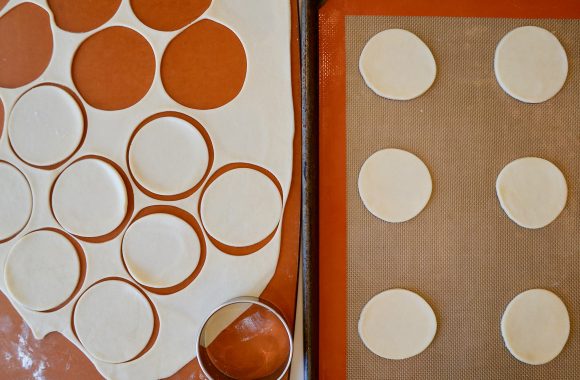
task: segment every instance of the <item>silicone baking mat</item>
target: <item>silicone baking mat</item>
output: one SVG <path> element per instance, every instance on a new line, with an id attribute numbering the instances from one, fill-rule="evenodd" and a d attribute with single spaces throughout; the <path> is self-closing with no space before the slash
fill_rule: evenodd
<path id="1" fill-rule="evenodd" d="M 578 102 L 580 98 L 579 45 L 580 21 L 573 20 L 517 19 L 521 17 L 558 17 L 553 11 L 540 15 L 534 7 L 502 12 L 498 4 L 485 10 L 463 9 L 467 16 L 504 16 L 508 18 L 412 17 L 386 15 L 421 15 L 417 9 L 393 6 L 350 6 L 346 2 L 340 14 L 328 3 L 321 11 L 321 194 L 327 194 L 332 179 L 335 192 L 329 197 L 321 196 L 320 321 L 320 371 L 322 379 L 433 379 L 578 378 L 580 345 L 577 330 L 580 313 L 580 202 L 578 198 L 580 138 Z M 548 102 L 534 105 L 521 103 L 507 95 L 498 85 L 493 70 L 493 56 L 497 43 L 509 31 L 521 25 L 537 25 L 553 32 L 565 47 L 569 62 L 569 75 L 563 90 Z M 414 290 L 430 303 L 438 318 L 438 332 L 432 344 L 423 353 L 405 361 L 384 360 L 367 350 L 358 336 L 357 325 L 361 309 L 370 298 L 381 291 L 398 287 Z M 375 151 L 390 147 L 406 149 L 424 160 L 433 178 L 434 192 L 425 210 L 409 222 L 394 225 L 379 220 L 367 211 L 358 196 L 357 179 L 361 165 Z M 378 97 L 366 86 L 358 70 L 358 60 L 365 43 L 375 34 L 389 28 L 404 28 L 416 34 L 429 46 L 437 63 L 437 79 L 429 91 L 413 101 L 397 102 Z M 521 291 L 539 287 L 552 290 L 564 300 L 570 313 L 572 329 L 568 343 L 559 357 L 544 366 L 528 366 L 514 359 L 504 347 L 499 328 L 501 316 L 508 302 Z M 495 179 L 502 168 L 513 159 L 534 155 L 553 161 L 565 174 L 570 192 L 566 208 L 555 222 L 541 230 L 526 230 L 513 223 L 500 208 L 495 192 Z M 462 15 L 460 10 L 444 4 L 438 9 L 422 6 L 423 14 Z M 325 113 L 325 106 L 343 103 L 343 111 L 334 111 L 334 117 Z M 341 48 L 330 44 L 331 37 L 343 44 Z M 329 84 L 341 75 L 340 83 Z M 570 12 L 560 17 L 579 16 Z"/>
<path id="2" fill-rule="evenodd" d="M 28 327 L 18 315 L 4 295 L 0 295 L 0 379 L 97 379 L 101 377 L 90 361 L 72 344 L 59 334 L 50 334 L 41 340 L 36 340 Z M 292 14 L 291 46 L 292 58 L 292 77 L 295 129 L 293 144 L 293 159 L 292 180 L 283 217 L 280 253 L 275 273 L 268 285 L 260 296 L 276 305 L 281 311 L 289 325 L 293 328 L 296 297 L 296 289 L 298 273 L 298 257 L 300 190 L 300 119 L 299 64 L 297 14 L 295 1 L 290 1 Z M 57 21 L 59 25 L 67 25 L 70 29 L 93 22 L 90 17 L 112 17 L 98 12 L 109 12 L 112 6 L 113 12 L 121 1 L 109 0 L 86 5 L 93 13 L 79 14 L 74 6 L 70 14 L 63 13 Z M 41 21 L 46 23 L 48 16 L 39 20 L 25 16 L 7 28 L 17 29 L 15 34 L 3 33 L 0 37 L 1 41 L 11 40 L 17 37 L 26 43 L 39 39 L 46 43 L 46 35 L 42 36 L 43 30 L 29 26 Z M 34 60 L 44 60 L 50 57 L 52 45 L 36 43 L 39 48 L 18 67 L 10 67 L 18 72 L 14 77 L 21 77 L 43 65 Z M 157 19 L 161 24 L 168 19 L 174 19 L 178 13 L 177 8 L 172 6 L 160 7 L 158 2 L 150 2 L 148 12 L 154 23 Z M 204 378 L 195 359 L 170 378 L 179 379 L 199 379 Z M 114 96 L 102 92 L 97 96 L 124 99 L 134 96 L 120 83 Z M 0 103 L 0 133 L 6 134 L 6 123 L 10 110 L 3 110 Z M 0 8 L 13 6 L 14 2 L 0 1 Z M 248 358 L 258 366 L 262 364 L 262 358 Z M 198 1 L 197 5 L 207 7 L 211 1 Z M 49 1 L 51 6 L 63 5 L 58 1 Z M 100 55 L 104 55 L 107 46 L 101 46 L 102 51 Z M 233 342 L 223 341 L 224 345 L 229 346 Z M 211 95 L 219 98 L 220 93 Z M 191 88 L 189 93 L 194 93 L 195 89 Z M 90 61 L 86 69 L 90 71 Z M 185 57 L 188 52 L 181 52 Z"/>

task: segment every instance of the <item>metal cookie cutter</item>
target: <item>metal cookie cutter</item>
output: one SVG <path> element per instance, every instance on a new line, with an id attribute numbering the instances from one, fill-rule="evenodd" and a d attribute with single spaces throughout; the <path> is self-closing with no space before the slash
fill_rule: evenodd
<path id="1" fill-rule="evenodd" d="M 205 319 L 199 331 L 196 347 L 198 362 L 203 373 L 209 380 L 235 380 L 236 378 L 221 371 L 212 360 L 207 348 L 206 337 L 206 329 L 212 319 L 231 306 L 249 307 L 256 306 L 264 311 L 268 312 L 276 318 L 281 324 L 285 330 L 288 341 L 288 355 L 285 361 L 277 368 L 267 375 L 259 377 L 255 377 L 255 380 L 279 380 L 286 374 L 292 362 L 293 346 L 293 341 L 292 334 L 288 325 L 279 311 L 272 305 L 267 302 L 254 297 L 240 297 L 229 300 L 212 311 Z M 244 376 L 245 380 L 250 378 Z"/>

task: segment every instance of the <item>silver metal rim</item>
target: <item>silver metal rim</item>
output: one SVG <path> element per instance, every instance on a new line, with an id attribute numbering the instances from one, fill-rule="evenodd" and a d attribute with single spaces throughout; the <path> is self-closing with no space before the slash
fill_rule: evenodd
<path id="1" fill-rule="evenodd" d="M 213 310 L 204 320 L 198 332 L 196 346 L 196 353 L 200 367 L 203 373 L 208 379 L 213 380 L 213 378 L 200 356 L 202 334 L 209 320 L 218 312 L 225 307 L 235 304 L 251 304 L 259 306 L 269 311 L 276 316 L 276 317 L 282 324 L 287 334 L 289 345 L 289 351 L 287 360 L 282 372 L 277 379 L 278 380 L 282 379 L 285 374 L 287 373 L 292 361 L 293 353 L 293 339 L 292 334 L 288 325 L 279 311 L 272 305 L 256 297 L 246 296 L 234 298 L 222 304 Z"/>

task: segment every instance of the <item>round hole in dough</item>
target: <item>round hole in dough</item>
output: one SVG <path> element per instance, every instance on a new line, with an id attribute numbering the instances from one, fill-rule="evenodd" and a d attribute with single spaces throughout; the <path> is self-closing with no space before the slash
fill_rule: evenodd
<path id="1" fill-rule="evenodd" d="M 209 151 L 202 134 L 192 125 L 186 121 L 176 117 L 161 117 L 150 122 L 141 128 L 136 134 L 129 149 L 129 164 L 132 174 L 139 183 L 148 190 L 159 195 L 175 195 L 189 190 L 197 185 L 203 178 L 209 164 Z"/>
<path id="2" fill-rule="evenodd" d="M 183 220 L 170 214 L 157 213 L 145 216 L 132 223 L 125 234 L 122 245 L 123 257 L 126 265 L 133 278 L 143 285 L 158 288 L 170 287 L 179 284 L 194 272 L 200 260 L 201 248 L 199 239 L 193 228 Z"/>
<path id="3" fill-rule="evenodd" d="M 115 168 L 109 164 L 99 159 L 87 158 L 76 162 L 66 168 L 58 178 L 54 186 L 52 197 L 52 207 L 56 218 L 63 228 L 73 234 L 84 237 L 95 237 L 104 235 L 112 231 L 120 225 L 127 213 L 128 201 L 127 192 L 122 178 Z"/>
<path id="4" fill-rule="evenodd" d="M 98 360 L 110 363 L 123 363 L 136 357 L 146 346 L 152 336 L 154 325 L 154 314 L 149 302 L 143 294 L 133 286 L 123 281 L 117 280 L 107 280 L 90 287 L 79 299 L 74 312 L 74 322 L 75 330 L 80 341 L 89 354 Z"/>
<path id="5" fill-rule="evenodd" d="M 547 30 L 533 26 L 525 26 L 514 29 L 504 36 L 497 46 L 495 53 L 494 67 L 497 80 L 504 91 L 514 98 L 527 103 L 539 103 L 550 99 L 558 93 L 565 83 L 568 71 L 568 64 L 566 52 L 561 44 L 555 36 Z"/>
<path id="6" fill-rule="evenodd" d="M 11 165 L 5 162 L 0 162 L 0 240 L 4 240 L 12 237 L 23 229 L 27 223 L 30 217 L 32 209 L 32 195 L 29 183 L 23 174 L 17 169 Z"/>
<path id="7" fill-rule="evenodd" d="M 273 232 L 280 220 L 282 211 L 282 200 L 278 189 L 271 179 L 257 170 L 246 168 L 237 168 L 228 171 L 219 176 L 207 188 L 201 201 L 200 212 L 204 227 L 211 236 L 223 244 L 235 247 L 246 247 L 260 242 Z"/>
<path id="8" fill-rule="evenodd" d="M 7 289 L 15 300 L 27 308 L 36 311 L 44 311 L 52 309 L 62 304 L 72 295 L 78 283 L 80 276 L 80 261 L 74 245 L 65 237 L 59 233 L 53 231 L 39 230 L 24 236 L 13 246 L 7 258 L 4 269 Z"/>
<path id="9" fill-rule="evenodd" d="M 33 88 L 24 94 L 16 103 L 11 114 L 8 130 L 11 145 L 18 156 L 27 163 L 38 166 L 47 166 L 59 163 L 74 153 L 81 141 L 84 131 L 84 120 L 82 112 L 77 102 L 67 91 L 52 85 L 43 85 Z"/>
<path id="10" fill-rule="evenodd" d="M 375 216 L 388 222 L 403 222 L 413 218 L 420 213 L 429 201 L 432 190 L 432 181 L 428 168 L 418 157 L 406 151 L 398 149 L 385 149 L 376 152 L 367 159 L 360 170 L 358 181 L 359 194 L 366 208 Z"/>
<path id="11" fill-rule="evenodd" d="M 532 289 L 519 294 L 508 304 L 501 321 L 501 331 L 506 347 L 515 358 L 525 363 L 535 365 L 544 364 L 554 359 L 562 350 L 567 342 L 570 330 L 570 322 L 568 312 L 565 305 L 559 297 L 550 291 L 542 289 Z"/>
<path id="12" fill-rule="evenodd" d="M 364 47 L 359 60 L 359 69 L 367 85 L 377 94 L 388 99 L 399 100 L 409 100 L 420 96 L 430 88 L 436 78 L 436 62 L 428 46 L 414 34 L 408 31 L 400 29 L 390 29 L 381 32 L 372 37 Z"/>
<path id="13" fill-rule="evenodd" d="M 561 171 L 552 163 L 544 159 L 533 157 L 516 159 L 504 167 L 498 176 L 496 183 L 496 191 L 501 206 L 510 219 L 522 227 L 533 229 L 542 228 L 555 220 L 564 208 L 567 200 L 567 186 L 565 178 Z"/>
<path id="14" fill-rule="evenodd" d="M 437 328 L 437 322 L 435 314 L 429 304 L 421 297 L 415 293 L 404 289 L 390 289 L 375 296 L 366 304 L 361 313 L 358 326 L 359 334 L 366 347 L 378 356 L 388 359 L 405 359 L 417 355 L 426 349 L 434 338 Z"/>

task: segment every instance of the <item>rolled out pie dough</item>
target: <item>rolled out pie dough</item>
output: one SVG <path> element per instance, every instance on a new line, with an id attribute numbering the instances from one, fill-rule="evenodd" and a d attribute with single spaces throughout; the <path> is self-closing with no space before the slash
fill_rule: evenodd
<path id="1" fill-rule="evenodd" d="M 161 117 L 150 122 L 139 130 L 132 141 L 129 152 L 129 165 L 134 176 L 139 183 L 151 192 L 161 195 L 175 195 L 186 191 L 194 187 L 203 177 L 207 169 L 209 160 L 209 151 L 203 136 L 193 125 L 177 117 Z"/>
<path id="2" fill-rule="evenodd" d="M 43 85 L 32 89 L 24 94 L 15 105 L 11 114 L 8 126 L 8 131 L 11 144 L 17 154 L 25 161 L 33 165 L 44 166 L 55 164 L 65 159 L 73 153 L 80 143 L 83 135 L 84 127 L 83 115 L 75 99 L 63 89 L 52 85 Z"/>
<path id="3" fill-rule="evenodd" d="M 513 97 L 523 102 L 532 103 L 544 102 L 557 94 L 563 86 L 566 80 L 568 71 L 568 64 L 566 52 L 557 38 L 547 30 L 534 26 L 525 26 L 514 29 L 504 36 L 496 48 L 494 66 L 496 78 L 503 90 Z"/>
<path id="4" fill-rule="evenodd" d="M 415 293 L 404 289 L 391 289 L 376 295 L 366 304 L 361 313 L 358 326 L 359 335 L 367 348 L 377 355 L 387 359 L 405 359 L 419 354 L 429 346 L 435 336 L 437 328 L 437 323 L 435 315 L 429 304 L 421 297 Z"/>
<path id="5" fill-rule="evenodd" d="M 95 358 L 104 362 L 113 363 L 121 363 L 132 359 L 143 350 L 151 338 L 154 326 L 154 315 L 148 300 L 133 286 L 123 281 L 115 280 L 107 280 L 91 287 L 80 297 L 74 312 L 74 324 L 77 335 L 85 349 Z"/>
<path id="6" fill-rule="evenodd" d="M 24 175 L 17 169 L 8 163 L 0 162 L 0 240 L 10 238 L 24 228 L 30 217 L 32 209 L 32 193 L 28 182 Z"/>
<path id="7" fill-rule="evenodd" d="M 523 227 L 533 229 L 542 228 L 554 221 L 564 208 L 567 200 L 567 186 L 565 178 L 561 171 L 552 163 L 544 159 L 533 157 L 526 157 L 513 161 L 503 168 L 496 181 L 496 191 L 501 206 L 511 220 Z"/>
<path id="8" fill-rule="evenodd" d="M 9 143 L 9 117 L 17 99 L 30 88 L 45 83 L 60 83 L 76 92 L 71 74 L 72 60 L 82 43 L 97 31 L 116 25 L 127 27 L 145 36 L 155 54 L 157 66 L 161 63 L 165 47 L 181 34 L 182 30 L 169 33 L 146 28 L 134 15 L 129 1 L 124 1 L 109 22 L 90 33 L 71 34 L 58 29 L 47 1 L 33 1 L 50 22 L 54 33 L 54 52 L 50 64 L 38 79 L 24 87 L 0 90 L 6 113 L 5 131 L 0 138 L 0 159 L 15 163 L 29 180 L 34 200 L 34 208 L 24 176 L 21 186 L 9 187 L 0 197 L 0 229 L 13 217 L 5 218 L 13 209 L 26 215 L 16 232 L 23 235 L 35 229 L 62 223 L 64 230 L 96 236 L 115 227 L 121 220 L 127 197 L 136 212 L 150 206 L 158 206 L 170 201 L 152 198 L 138 188 L 147 189 L 131 172 L 130 184 L 127 180 L 129 142 L 139 123 L 168 111 L 190 116 L 200 121 L 214 145 L 207 140 L 210 159 L 207 165 L 212 172 L 232 162 L 248 162 L 268 169 L 277 179 L 272 181 L 281 187 L 272 210 L 277 214 L 279 205 L 287 200 L 293 178 L 293 143 L 296 139 L 292 93 L 291 3 L 285 1 L 234 0 L 214 1 L 199 19 L 222 25 L 233 32 L 242 43 L 247 59 L 245 82 L 236 98 L 223 107 L 207 111 L 191 109 L 172 100 L 164 89 L 162 79 L 157 77 L 144 97 L 134 106 L 119 111 L 103 111 L 90 106 L 85 108 L 87 120 L 85 140 L 70 161 L 57 169 L 41 170 L 28 167 L 16 157 Z M 204 317 L 225 301 L 241 296 L 260 296 L 275 275 L 280 253 L 281 229 L 275 227 L 271 242 L 252 254 L 237 256 L 225 254 L 203 234 L 199 239 L 206 238 L 207 259 L 195 281 L 172 295 L 151 294 L 152 309 L 160 322 L 152 346 L 138 359 L 116 364 L 98 360 L 99 352 L 109 353 L 134 341 L 129 335 L 132 329 L 139 337 L 142 332 L 150 332 L 149 318 L 142 323 L 130 313 L 123 313 L 127 304 L 143 301 L 128 284 L 129 295 L 116 302 L 119 289 L 113 289 L 105 298 L 111 302 L 99 302 L 88 314 L 94 316 L 94 321 L 81 317 L 84 301 L 77 304 L 79 296 L 88 302 L 95 282 L 107 276 L 122 276 L 135 283 L 123 266 L 121 234 L 103 243 L 81 241 L 87 259 L 85 283 L 78 295 L 55 313 L 35 313 L 14 300 L 14 307 L 26 321 L 37 339 L 57 331 L 84 352 L 104 378 L 113 380 L 126 379 L 152 380 L 169 378 L 196 356 L 195 341 Z M 98 165 L 97 175 L 78 176 L 67 173 L 75 166 L 66 167 L 78 158 L 100 154 L 115 163 L 110 166 Z M 198 218 L 202 188 L 171 204 Z M 20 239 L 19 235 L 0 244 L 0 265 L 4 264 L 12 246 Z M 129 353 L 103 359 L 117 362 L 132 357 L 139 349 L 133 346 Z M 20 1 L 12 1 L 0 11 L 1 15 L 17 7 Z M 15 197 L 27 200 L 25 207 L 16 206 L 14 201 L 2 202 Z M 0 267 L 0 291 L 9 295 L 3 275 Z M 120 169 L 118 173 L 128 186 L 126 195 L 117 175 L 111 168 Z M 6 182 L 0 165 L 0 192 L 4 192 Z M 209 65 L 205 75 L 222 75 Z M 85 191 L 84 199 L 75 198 L 76 188 Z M 78 337 L 71 325 L 76 313 L 77 329 Z M 108 317 L 118 307 L 120 316 Z M 93 221 L 105 219 L 107 223 L 94 225 Z M 116 322 L 128 324 L 127 328 L 118 328 Z M 187 167 L 189 176 L 197 164 Z M 128 73 L 121 80 L 131 80 L 132 74 Z M 180 68 L 187 71 L 186 59 Z M 206 135 L 196 122 L 189 130 L 197 127 Z M 246 221 L 255 217 L 250 213 Z"/>
<path id="9" fill-rule="evenodd" d="M 399 100 L 409 100 L 420 96 L 430 88 L 436 78 L 436 63 L 430 50 L 426 44 L 414 34 L 408 31 L 400 29 L 390 29 L 381 32 L 372 37 L 364 47 L 359 60 L 359 69 L 367 85 L 377 94 L 388 99 Z"/>
<path id="10" fill-rule="evenodd" d="M 542 289 L 532 289 L 519 294 L 508 304 L 501 321 L 501 332 L 506 346 L 513 356 L 524 363 L 536 365 L 544 364 L 554 359 L 563 349 L 568 339 L 570 330 L 570 322 L 567 308 L 560 298 L 552 292 Z"/>
<path id="11" fill-rule="evenodd" d="M 24 236 L 13 246 L 7 258 L 4 269 L 5 280 L 7 288 L 14 299 L 27 308 L 37 311 L 45 311 L 57 307 L 69 298 L 77 286 L 80 276 L 80 263 L 75 247 L 66 237 L 54 231 L 40 230 Z"/>
<path id="12" fill-rule="evenodd" d="M 432 190 L 432 180 L 428 169 L 420 159 L 409 152 L 398 149 L 385 149 L 376 152 L 367 159 L 360 170 L 358 181 L 359 193 L 364 204 L 369 211 L 377 217 L 388 222 L 403 222 L 413 218 L 423 210 L 430 198 Z"/>
<path id="13" fill-rule="evenodd" d="M 279 223 L 282 211 L 282 200 L 276 185 L 267 176 L 256 170 L 248 168 L 239 168 L 225 172 L 209 185 L 201 201 L 201 218 L 205 227 L 209 234 L 223 244 L 236 247 L 246 247 L 262 241 L 273 231 Z"/>
<path id="14" fill-rule="evenodd" d="M 112 231 L 121 224 L 126 214 L 128 205 L 127 192 L 123 181 L 116 169 L 109 164 L 98 159 L 89 158 L 78 161 L 66 168 L 56 181 L 52 196 L 52 205 L 55 216 L 58 221 L 65 229 L 73 234 L 85 237 L 94 237 L 104 235 Z"/>
<path id="15" fill-rule="evenodd" d="M 159 213 L 145 216 L 132 223 L 125 234 L 122 245 L 123 257 L 129 271 L 134 278 L 143 285 L 158 288 L 174 286 L 185 280 L 196 268 L 200 258 L 201 248 L 198 236 L 190 225 L 178 217 L 168 214 Z"/>

